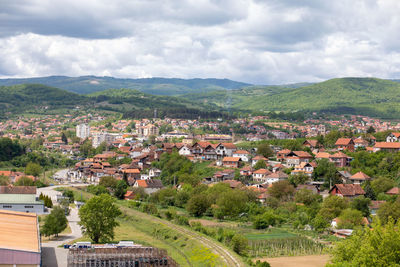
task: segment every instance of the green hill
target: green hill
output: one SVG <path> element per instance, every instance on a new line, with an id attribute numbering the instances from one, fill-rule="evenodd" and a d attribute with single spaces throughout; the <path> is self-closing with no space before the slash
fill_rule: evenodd
<path id="1" fill-rule="evenodd" d="M 338 78 L 297 88 L 292 88 L 281 86 L 254 87 L 249 87 L 238 90 L 210 92 L 203 94 L 188 94 L 183 97 L 193 100 L 214 103 L 219 106 L 245 110 L 258 111 L 319 111 L 340 114 L 357 114 L 375 116 L 385 118 L 400 118 L 400 83 L 393 81 L 374 78 Z"/>
<path id="2" fill-rule="evenodd" d="M 87 111 L 92 110 L 115 112 L 121 113 L 128 117 L 153 117 L 155 109 L 158 117 L 168 116 L 179 118 L 217 117 L 226 116 L 216 106 L 197 104 L 189 100 L 170 96 L 157 96 L 143 93 L 137 90 L 125 89 L 112 89 L 94 93 L 91 95 L 81 95 L 45 85 L 37 84 L 21 84 L 23 85 L 5 86 L 0 86 L 0 118 L 5 118 L 7 113 L 11 115 L 17 115 L 25 113 L 42 114 L 58 114 L 68 112 L 77 107 L 81 110 Z"/>
<path id="3" fill-rule="evenodd" d="M 34 83 L 42 84 L 63 89 L 80 94 L 89 94 L 95 92 L 113 88 L 123 88 L 139 90 L 146 93 L 160 95 L 178 95 L 196 92 L 204 92 L 221 89 L 237 89 L 245 86 L 249 86 L 249 84 L 234 81 L 226 79 L 188 79 L 166 78 L 125 79 L 109 77 L 83 76 L 79 77 L 56 76 L 51 76 L 47 77 L 28 78 L 14 79 L 0 79 L 0 85 L 6 85 L 6 86 L 19 84 Z"/>

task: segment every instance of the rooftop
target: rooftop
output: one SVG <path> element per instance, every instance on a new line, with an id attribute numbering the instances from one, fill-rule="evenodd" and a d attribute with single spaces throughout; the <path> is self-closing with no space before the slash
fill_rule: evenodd
<path id="1" fill-rule="evenodd" d="M 36 252 L 40 252 L 38 225 L 37 215 L 32 213 L 17 212 L 13 211 L 0 210 L 0 248 L 27 251 Z"/>

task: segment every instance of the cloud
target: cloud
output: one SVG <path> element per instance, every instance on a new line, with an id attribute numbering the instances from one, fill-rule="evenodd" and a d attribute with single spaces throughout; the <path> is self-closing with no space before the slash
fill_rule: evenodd
<path id="1" fill-rule="evenodd" d="M 22 77 L 56 75 L 104 75 L 120 77 L 178 77 L 183 78 L 204 77 L 228 78 L 258 84 L 277 84 L 293 82 L 319 81 L 335 77 L 352 76 L 374 76 L 384 78 L 399 78 L 400 68 L 400 40 L 396 37 L 400 31 L 400 2 L 395 0 L 355 0 L 350 3 L 346 0 L 331 1 L 253 0 L 134 0 L 130 1 L 26 0 L 0 1 L 0 77 Z"/>

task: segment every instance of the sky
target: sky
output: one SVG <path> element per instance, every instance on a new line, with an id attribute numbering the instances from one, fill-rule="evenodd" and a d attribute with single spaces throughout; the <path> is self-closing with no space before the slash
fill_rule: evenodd
<path id="1" fill-rule="evenodd" d="M 169 78 L 225 78 L 255 84 L 280 84 L 302 82 L 316 82 L 338 77 L 361 77 L 400 78 L 400 1 L 396 0 L 301 0 L 113 0 L 0 0 L 0 78 L 33 77 L 56 75 L 76 76 L 89 75 L 134 78 L 164 77 Z"/>

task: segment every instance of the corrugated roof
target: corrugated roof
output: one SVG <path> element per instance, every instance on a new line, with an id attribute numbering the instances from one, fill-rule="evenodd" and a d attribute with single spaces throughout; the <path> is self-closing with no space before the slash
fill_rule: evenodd
<path id="1" fill-rule="evenodd" d="M 0 204 L 10 203 L 16 204 L 20 203 L 21 204 L 41 204 L 42 202 L 36 200 L 36 195 L 32 194 L 0 194 Z"/>
<path id="2" fill-rule="evenodd" d="M 37 215 L 33 213 L 29 213 L 19 212 L 12 211 L 0 210 L 0 248 L 18 250 L 23 251 L 40 252 L 39 238 L 38 232 Z"/>

